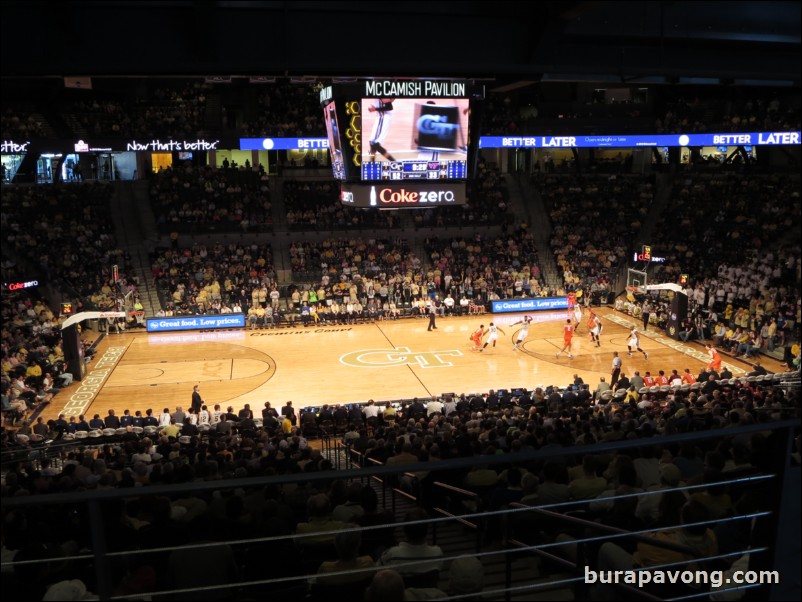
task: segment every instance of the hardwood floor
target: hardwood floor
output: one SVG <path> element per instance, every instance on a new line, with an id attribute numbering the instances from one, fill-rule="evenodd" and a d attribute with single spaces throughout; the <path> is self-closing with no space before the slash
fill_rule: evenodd
<path id="1" fill-rule="evenodd" d="M 452 393 L 484 392 L 491 389 L 570 384 L 576 372 L 594 389 L 601 376 L 609 376 L 613 350 L 622 354 L 625 373 L 691 368 L 695 373 L 707 362 L 704 348 L 696 344 L 681 344 L 652 329 L 641 335 L 641 344 L 650 356 L 626 356 L 627 325 L 636 323 L 630 317 L 605 307 L 596 311 L 604 320 L 601 348 L 591 345 L 584 319 L 573 340 L 573 359 L 554 356 L 563 344 L 564 311 L 536 313 L 522 351 L 512 349 L 522 314 L 437 318 L 438 330 L 427 331 L 428 319 L 410 318 L 364 324 L 213 332 L 184 332 L 164 334 L 130 333 L 109 335 L 102 341 L 84 379 L 59 393 L 41 415 L 47 420 L 61 413 L 105 416 L 111 407 L 120 415 L 124 409 L 161 412 L 163 408 L 189 407 L 194 384 L 200 385 L 200 393 L 210 408 L 215 404 L 238 410 L 247 402 L 258 416 L 266 400 L 279 407 L 292 400 L 294 408 L 335 403 L 392 400 Z M 504 330 L 497 343 L 480 353 L 472 350 L 468 336 L 481 324 L 488 325 L 492 320 Z M 746 361 L 725 359 L 737 377 L 752 369 Z M 771 371 L 782 371 L 777 361 L 764 357 L 763 364 Z"/>

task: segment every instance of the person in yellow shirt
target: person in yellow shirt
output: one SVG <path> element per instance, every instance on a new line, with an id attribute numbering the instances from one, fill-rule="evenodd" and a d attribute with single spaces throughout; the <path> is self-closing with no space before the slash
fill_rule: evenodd
<path id="1" fill-rule="evenodd" d="M 266 313 L 264 307 L 261 306 L 259 303 L 255 311 L 257 319 L 256 322 L 256 326 L 261 329 L 265 327 L 265 315 Z"/>
<path id="2" fill-rule="evenodd" d="M 31 363 L 33 364 L 29 365 L 26 371 L 26 377 L 37 377 L 37 378 L 42 376 L 42 370 L 40 366 L 35 363 Z"/>

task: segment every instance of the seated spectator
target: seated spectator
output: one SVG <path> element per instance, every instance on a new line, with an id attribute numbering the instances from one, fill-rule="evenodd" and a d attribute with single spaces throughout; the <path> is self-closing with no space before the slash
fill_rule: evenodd
<path id="1" fill-rule="evenodd" d="M 594 498 L 605 490 L 607 486 L 607 482 L 605 478 L 597 475 L 597 456 L 587 455 L 583 458 L 582 467 L 582 476 L 571 481 L 568 487 L 569 494 L 574 499 L 587 499 Z"/>
<path id="2" fill-rule="evenodd" d="M 346 494 L 348 499 L 343 503 L 336 506 L 332 512 L 332 518 L 337 521 L 348 523 L 358 522 L 359 518 L 364 515 L 365 511 L 361 504 L 362 500 L 362 484 L 358 481 L 354 481 L 348 486 Z"/>
<path id="3" fill-rule="evenodd" d="M 555 504 L 567 501 L 571 499 L 571 495 L 568 484 L 568 473 L 564 464 L 551 460 L 546 462 L 543 469 L 543 478 L 544 482 L 538 487 L 538 495 L 541 505 Z"/>
<path id="4" fill-rule="evenodd" d="M 418 575 L 442 570 L 443 566 L 442 560 L 443 552 L 440 547 L 427 544 L 428 523 L 419 521 L 426 521 L 429 517 L 426 511 L 418 508 L 406 513 L 405 518 L 404 533 L 406 537 L 406 541 L 401 542 L 396 546 L 385 551 L 378 562 L 382 566 L 396 566 L 401 575 Z"/>
<path id="5" fill-rule="evenodd" d="M 338 531 L 345 528 L 345 523 L 331 518 L 331 504 L 328 495 L 323 493 L 310 496 L 307 502 L 307 510 L 308 518 L 307 522 L 298 523 L 296 530 L 296 542 L 301 545 L 334 544 L 335 535 L 331 531 Z"/>
<path id="6" fill-rule="evenodd" d="M 334 542 L 338 558 L 334 561 L 324 561 L 318 569 L 316 582 L 321 585 L 340 585 L 371 580 L 375 565 L 373 558 L 368 555 L 358 556 L 362 541 L 361 531 L 355 529 L 336 534 Z M 332 574 L 346 571 L 359 571 L 348 574 L 338 575 Z"/>
<path id="7" fill-rule="evenodd" d="M 379 602 L 403 602 L 405 599 L 405 585 L 403 577 L 395 570 L 384 569 L 386 570 L 379 570 L 374 576 L 373 580 L 366 590 L 364 599 Z"/>

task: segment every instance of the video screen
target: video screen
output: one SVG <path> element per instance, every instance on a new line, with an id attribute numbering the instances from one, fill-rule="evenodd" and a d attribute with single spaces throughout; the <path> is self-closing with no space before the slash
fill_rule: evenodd
<path id="1" fill-rule="evenodd" d="M 469 99 L 410 99 L 374 98 L 362 100 L 362 180 L 420 180 L 467 179 L 467 163 Z"/>
<path id="2" fill-rule="evenodd" d="M 346 175 L 344 157 L 342 150 L 340 134 L 336 110 L 336 103 L 333 101 L 324 108 L 324 114 L 333 174 L 334 179 L 339 180 L 346 180 Z"/>

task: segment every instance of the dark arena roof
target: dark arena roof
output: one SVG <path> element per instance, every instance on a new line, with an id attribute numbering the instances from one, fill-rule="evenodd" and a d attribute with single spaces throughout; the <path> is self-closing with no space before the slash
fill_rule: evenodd
<path id="1" fill-rule="evenodd" d="M 800 86 L 800 2 L 791 2 L 483 2 L 297 2 L 179 1 L 65 2 L 19 1 L 2 3 L 2 77 L 90 76 L 245 76 L 317 78 L 382 76 L 409 77 L 452 77 L 496 80 L 496 87 L 516 88 L 532 82 L 577 81 L 650 85 L 676 83 L 781 86 Z"/>

